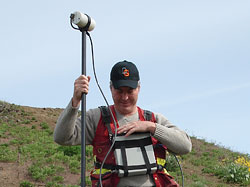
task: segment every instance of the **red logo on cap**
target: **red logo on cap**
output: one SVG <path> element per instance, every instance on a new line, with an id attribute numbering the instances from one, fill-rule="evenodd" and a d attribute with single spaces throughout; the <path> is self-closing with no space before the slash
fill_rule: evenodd
<path id="1" fill-rule="evenodd" d="M 129 75 L 129 70 L 125 67 L 123 67 L 122 70 L 122 74 L 126 77 L 130 76 Z"/>

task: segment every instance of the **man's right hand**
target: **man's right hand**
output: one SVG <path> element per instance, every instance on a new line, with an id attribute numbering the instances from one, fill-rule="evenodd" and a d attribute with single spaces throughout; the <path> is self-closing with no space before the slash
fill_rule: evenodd
<path id="1" fill-rule="evenodd" d="M 75 80 L 74 85 L 74 92 L 72 100 L 72 107 L 77 107 L 81 104 L 80 103 L 82 96 L 83 93 L 88 94 L 89 88 L 89 86 L 90 76 L 80 75 L 82 76 L 80 76 Z"/>

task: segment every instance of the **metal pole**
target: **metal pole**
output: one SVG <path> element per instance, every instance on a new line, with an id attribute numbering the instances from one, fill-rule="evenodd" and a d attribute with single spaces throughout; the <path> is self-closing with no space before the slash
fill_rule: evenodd
<path id="1" fill-rule="evenodd" d="M 81 187 L 85 187 L 85 180 L 86 162 L 86 158 L 85 160 L 86 154 L 86 138 L 85 134 L 86 114 L 86 95 L 85 92 L 82 96 L 81 109 L 81 133 L 82 131 L 81 138 Z M 86 31 L 82 31 L 82 75 L 86 75 Z"/>

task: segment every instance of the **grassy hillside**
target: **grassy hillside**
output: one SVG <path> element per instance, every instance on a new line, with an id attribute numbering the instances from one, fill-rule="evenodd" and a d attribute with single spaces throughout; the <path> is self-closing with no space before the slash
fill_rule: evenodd
<path id="1" fill-rule="evenodd" d="M 57 118 L 63 109 L 41 108 L 36 108 L 20 106 L 0 101 L 0 187 L 21 187 L 44 186 L 48 187 L 65 186 L 70 187 L 79 186 L 80 180 L 80 146 L 75 146 L 68 147 L 58 145 L 53 142 L 53 131 Z M 193 149 L 191 153 L 180 157 L 178 157 L 181 163 L 185 178 L 185 187 L 211 187 L 244 186 L 250 186 L 250 162 L 249 156 L 234 152 L 199 139 L 192 137 Z M 168 170 L 181 185 L 181 179 L 180 170 L 174 157 L 170 154 L 167 158 L 168 162 Z M 92 149 L 89 145 L 87 148 L 87 158 L 86 158 L 88 174 L 93 165 L 92 154 Z M 87 183 L 90 184 L 89 178 L 86 178 Z"/>

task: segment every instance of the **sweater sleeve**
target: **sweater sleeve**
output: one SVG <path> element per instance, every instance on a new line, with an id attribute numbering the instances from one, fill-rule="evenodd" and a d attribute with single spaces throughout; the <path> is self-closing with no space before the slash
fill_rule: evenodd
<path id="1" fill-rule="evenodd" d="M 54 141 L 59 144 L 62 145 L 80 145 L 81 143 L 81 119 L 82 118 L 78 117 L 78 112 L 79 108 L 78 107 L 76 108 L 72 107 L 72 100 L 71 100 L 67 107 L 64 110 L 60 115 L 57 121 L 56 126 L 54 132 Z M 97 107 L 96 109 L 91 109 L 86 112 L 86 143 L 87 145 L 91 144 L 93 139 L 95 135 L 95 133 L 100 117 L 100 111 Z"/>
<path id="2" fill-rule="evenodd" d="M 182 130 L 181 130 L 170 122 L 169 120 L 162 115 L 160 114 L 155 114 L 156 118 L 156 129 L 154 134 L 153 137 L 159 140 L 162 144 L 166 145 L 168 150 L 176 154 L 183 155 L 181 154 L 186 154 L 190 152 L 191 152 L 192 146 L 191 140 L 189 136 Z"/>

